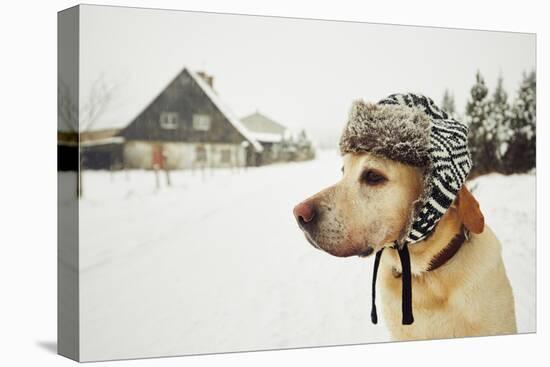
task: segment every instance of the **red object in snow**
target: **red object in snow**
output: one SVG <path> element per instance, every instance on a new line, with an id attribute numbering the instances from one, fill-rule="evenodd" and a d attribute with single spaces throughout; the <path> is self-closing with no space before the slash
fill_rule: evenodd
<path id="1" fill-rule="evenodd" d="M 153 167 L 159 169 L 163 169 L 164 167 L 164 159 L 162 145 L 153 145 L 152 158 Z"/>

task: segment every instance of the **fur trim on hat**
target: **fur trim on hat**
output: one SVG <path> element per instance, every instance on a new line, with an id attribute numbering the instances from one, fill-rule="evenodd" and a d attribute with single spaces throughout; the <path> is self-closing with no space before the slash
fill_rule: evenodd
<path id="1" fill-rule="evenodd" d="M 358 100 L 353 103 L 348 122 L 340 140 L 340 154 L 368 152 L 410 165 L 420 167 L 427 167 L 429 163 L 429 134 L 430 120 L 426 114 L 419 109 L 398 105 L 378 105 Z"/>

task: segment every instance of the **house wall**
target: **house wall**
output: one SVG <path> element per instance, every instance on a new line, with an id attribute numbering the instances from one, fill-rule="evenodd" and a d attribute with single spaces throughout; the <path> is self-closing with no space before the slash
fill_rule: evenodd
<path id="1" fill-rule="evenodd" d="M 239 144 L 217 143 L 186 143 L 164 142 L 136 141 L 125 142 L 123 154 L 126 168 L 150 169 L 154 169 L 154 159 L 155 149 L 160 149 L 164 158 L 163 165 L 169 169 L 188 169 L 208 167 L 211 168 L 234 167 L 243 167 L 246 163 L 246 150 Z"/>
<path id="2" fill-rule="evenodd" d="M 85 169 L 105 169 L 103 170 L 121 169 L 123 165 L 122 144 L 118 143 L 112 144 L 100 144 L 89 146 L 80 146 L 80 165 Z"/>

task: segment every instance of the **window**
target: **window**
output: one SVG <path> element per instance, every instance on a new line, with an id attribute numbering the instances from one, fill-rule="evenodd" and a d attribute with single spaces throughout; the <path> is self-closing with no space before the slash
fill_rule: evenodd
<path id="1" fill-rule="evenodd" d="M 210 130 L 211 122 L 210 116 L 209 115 L 199 114 L 194 114 L 193 117 L 193 128 L 196 130 L 202 131 L 206 131 Z"/>
<path id="2" fill-rule="evenodd" d="M 171 130 L 177 129 L 179 117 L 177 112 L 162 112 L 160 116 L 160 124 L 161 128 Z"/>

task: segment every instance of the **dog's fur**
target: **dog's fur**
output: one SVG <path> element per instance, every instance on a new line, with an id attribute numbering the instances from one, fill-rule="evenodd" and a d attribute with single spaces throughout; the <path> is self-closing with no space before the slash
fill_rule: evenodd
<path id="1" fill-rule="evenodd" d="M 411 260 L 414 321 L 413 325 L 402 325 L 400 263 L 397 251 L 389 248 L 385 250 L 380 264 L 379 279 L 383 315 L 393 338 L 399 340 L 456 337 L 516 333 L 516 326 L 513 294 L 502 260 L 500 243 L 485 223 L 477 201 L 464 186 L 458 194 L 457 199 L 442 218 L 431 236 L 422 241 L 409 246 Z M 336 256 L 367 256 L 401 238 L 410 218 L 413 207 L 422 190 L 422 173 L 420 169 L 368 153 L 349 153 L 344 156 L 343 178 L 336 184 L 322 191 L 296 206 L 294 213 L 309 242 L 316 247 Z M 470 233 L 469 238 L 452 258 L 442 266 L 432 271 L 427 271 L 431 260 L 447 246 L 463 225 Z M 365 180 L 365 173 L 371 171 L 383 177 L 384 181 L 373 184 Z M 306 222 L 301 216 L 304 210 L 312 215 Z"/>

